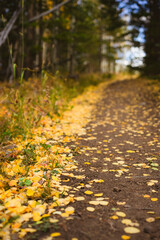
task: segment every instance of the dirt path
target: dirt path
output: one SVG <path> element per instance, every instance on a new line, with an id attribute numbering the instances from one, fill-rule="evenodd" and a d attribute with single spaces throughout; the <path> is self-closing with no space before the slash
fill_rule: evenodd
<path id="1" fill-rule="evenodd" d="M 70 205 L 75 209 L 74 215 L 67 219 L 62 217 L 55 229 L 50 229 L 50 233 L 54 231 L 62 233 L 55 239 L 76 240 L 115 240 L 122 239 L 145 240 L 156 240 L 160 239 L 160 209 L 158 196 L 159 192 L 159 187 L 158 182 L 160 178 L 158 168 L 158 164 L 160 152 L 160 146 L 158 142 L 160 122 L 159 114 L 160 110 L 157 86 L 153 83 L 143 82 L 141 83 L 136 80 L 132 81 L 124 81 L 112 84 L 104 91 L 104 98 L 98 105 L 92 121 L 87 127 L 87 134 L 83 136 L 74 143 L 70 143 L 74 148 L 78 146 L 81 152 L 73 158 L 77 161 L 78 167 L 73 174 L 84 175 L 85 179 L 77 179 L 67 176 L 62 179 L 71 189 L 70 193 L 77 197 L 77 201 Z M 43 239 L 51 239 L 44 236 Z"/>

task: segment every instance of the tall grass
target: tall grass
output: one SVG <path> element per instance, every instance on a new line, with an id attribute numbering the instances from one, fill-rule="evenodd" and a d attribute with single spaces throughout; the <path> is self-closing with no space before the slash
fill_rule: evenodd
<path id="1" fill-rule="evenodd" d="M 84 75 L 80 76 L 78 80 L 70 79 L 61 76 L 57 72 L 56 76 L 53 76 L 47 72 L 43 71 L 40 78 L 31 78 L 26 81 L 21 81 L 21 83 L 16 86 L 15 84 L 7 84 L 0 88 L 0 93 L 1 97 L 0 102 L 0 126 L 1 124 L 0 133 L 0 143 L 5 144 L 9 141 L 18 136 L 20 136 L 24 138 L 32 133 L 32 128 L 40 126 L 41 122 L 41 118 L 47 115 L 52 118 L 57 115 L 59 116 L 68 108 L 68 104 L 71 99 L 84 91 L 84 89 L 90 85 L 95 85 L 104 80 L 103 76 L 97 75 Z"/>

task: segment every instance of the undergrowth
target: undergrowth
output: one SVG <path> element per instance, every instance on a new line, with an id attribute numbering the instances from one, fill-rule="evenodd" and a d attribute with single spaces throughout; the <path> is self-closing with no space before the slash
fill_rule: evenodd
<path id="1" fill-rule="evenodd" d="M 68 104 L 71 99 L 84 91 L 84 89 L 91 85 L 96 85 L 101 82 L 105 80 L 107 76 L 103 75 L 93 74 L 86 75 L 82 75 L 77 79 L 69 79 L 62 76 L 58 73 L 54 76 L 44 71 L 43 71 L 40 78 L 31 78 L 26 81 L 20 81 L 20 83 L 12 84 L 6 84 L 2 83 L 0 87 L 0 126 L 1 124 L 0 133 L 0 144 L 5 145 L 9 141 L 16 137 L 21 136 L 24 140 L 27 136 L 32 134 L 31 128 L 40 126 L 41 122 L 41 118 L 46 115 L 52 118 L 57 115 L 61 116 L 62 112 L 68 108 Z"/>

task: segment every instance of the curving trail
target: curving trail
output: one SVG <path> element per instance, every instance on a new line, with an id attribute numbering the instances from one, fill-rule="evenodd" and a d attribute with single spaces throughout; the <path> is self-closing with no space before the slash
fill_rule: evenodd
<path id="1" fill-rule="evenodd" d="M 70 176 L 63 176 L 62 179 L 66 185 L 71 187 L 70 194 L 74 194 L 76 201 L 69 205 L 75 209 L 74 213 L 71 217 L 65 218 L 61 218 L 57 227 L 49 232 L 60 232 L 61 236 L 57 236 L 56 239 L 75 240 L 117 240 L 121 239 L 144 240 L 156 240 L 160 239 L 160 208 L 158 195 L 160 190 L 158 183 L 160 178 L 159 171 L 160 147 L 159 139 L 160 123 L 160 95 L 158 83 L 145 81 L 132 80 L 113 83 L 104 90 L 104 97 L 98 104 L 92 120 L 86 127 L 87 133 L 73 142 L 68 144 L 74 148 L 79 147 L 79 154 L 74 156 L 78 167 L 71 173 L 86 177 L 78 179 Z M 49 239 L 50 237 L 43 237 L 43 239 Z"/>

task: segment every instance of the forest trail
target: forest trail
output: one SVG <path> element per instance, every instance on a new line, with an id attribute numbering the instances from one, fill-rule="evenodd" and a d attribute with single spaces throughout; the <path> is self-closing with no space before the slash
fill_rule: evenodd
<path id="1" fill-rule="evenodd" d="M 120 240 L 160 240 L 160 208 L 158 195 L 159 191 L 159 169 L 160 145 L 159 141 L 160 119 L 160 82 L 151 80 L 132 79 L 132 80 L 105 82 L 90 88 L 70 102 L 70 107 L 60 117 L 52 118 L 46 115 L 42 117 L 39 126 L 32 129 L 32 135 L 25 139 L 19 137 L 4 145 L 1 150 L 0 201 L 0 239 L 5 240 L 23 239 L 28 240 Z"/>
<path id="2" fill-rule="evenodd" d="M 159 162 L 160 146 L 158 141 L 160 121 L 159 100 L 157 83 L 144 81 L 140 82 L 137 80 L 127 80 L 112 84 L 104 90 L 104 97 L 97 105 L 96 111 L 92 120 L 86 127 L 87 133 L 74 142 L 68 144 L 80 149 L 79 155 L 73 156 L 77 163 L 78 168 L 73 171 L 73 175 L 84 175 L 84 179 L 77 179 L 68 174 L 61 179 L 65 181 L 67 186 L 71 187 L 70 194 L 74 194 L 76 201 L 70 204 L 70 210 L 74 209 L 73 215 L 68 218 L 61 218 L 58 214 L 56 215 L 60 220 L 55 229 L 50 229 L 50 233 L 57 239 L 74 240 L 113 240 L 126 239 L 139 240 L 160 239 L 160 208 L 158 196 L 159 192 Z M 42 239 L 53 239 L 51 236 L 47 237 L 46 233 Z"/>

